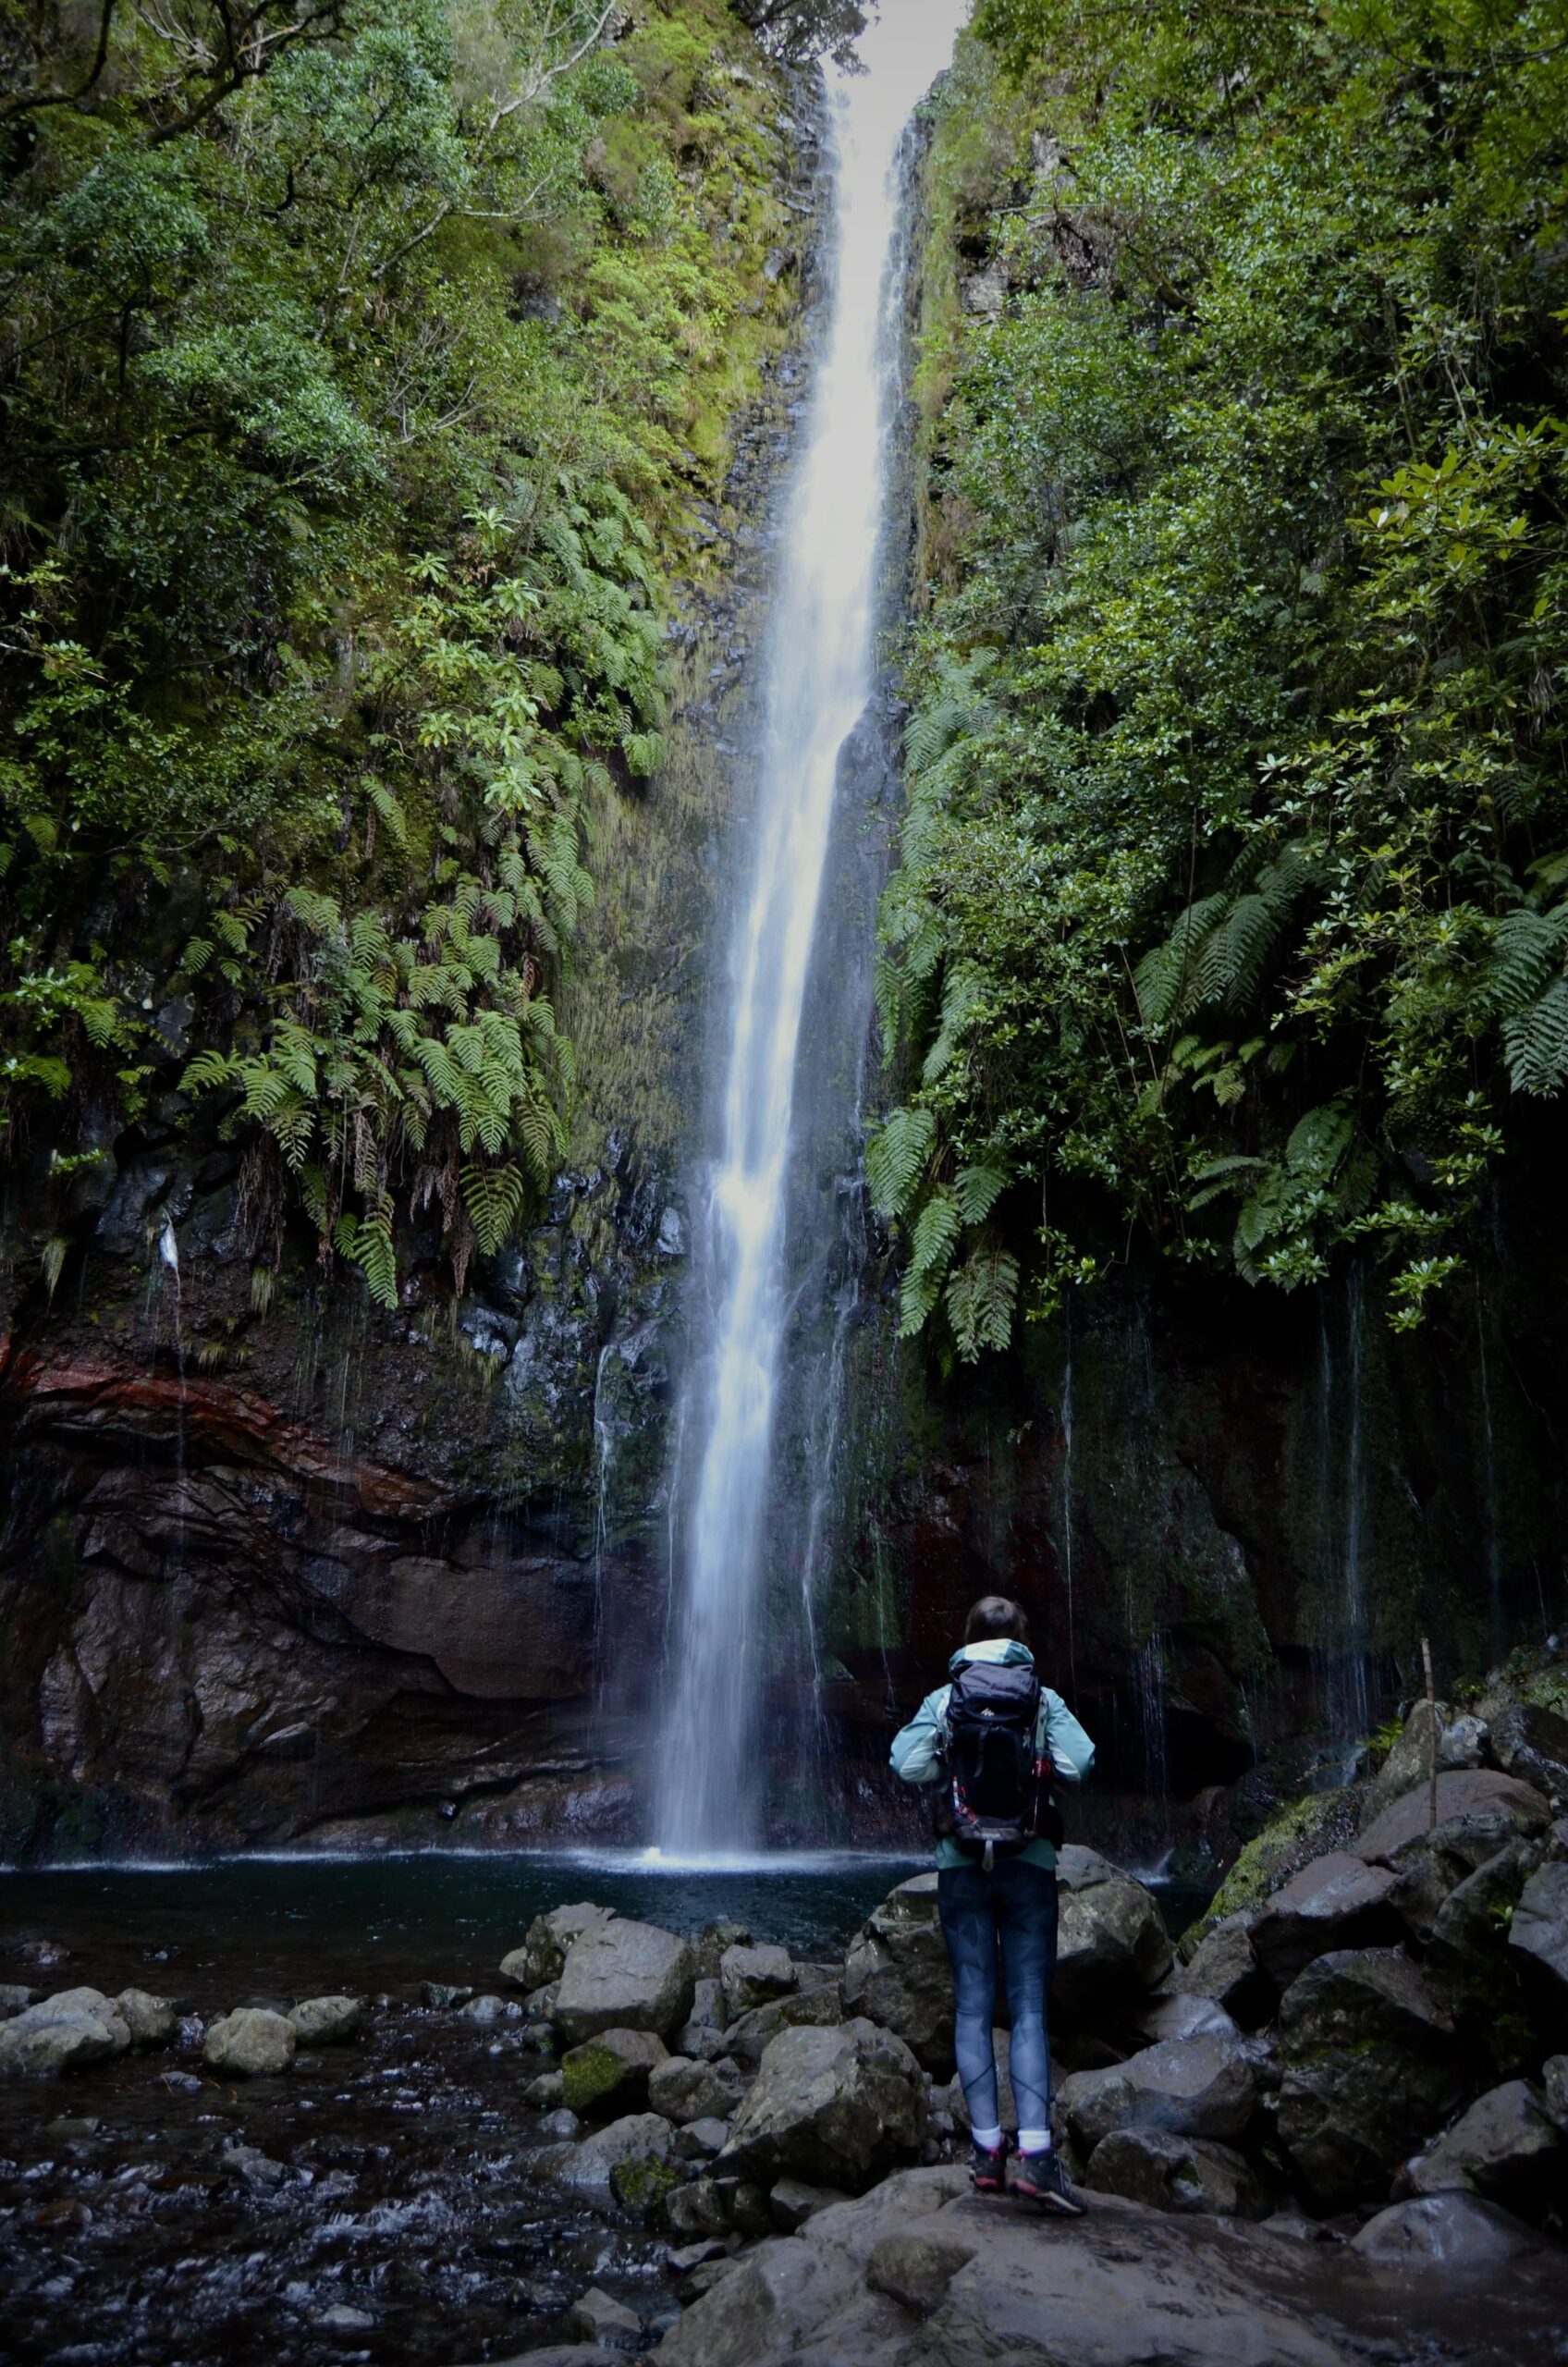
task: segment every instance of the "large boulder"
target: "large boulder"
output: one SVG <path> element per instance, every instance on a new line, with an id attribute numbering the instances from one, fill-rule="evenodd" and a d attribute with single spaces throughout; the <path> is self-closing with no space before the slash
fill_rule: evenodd
<path id="1" fill-rule="evenodd" d="M 784 2174 L 859 2192 L 893 2164 L 918 2152 L 925 2131 L 925 2079 L 911 2051 L 898 2038 L 861 2017 L 834 2029 L 802 2027 L 782 2030 L 765 2049 L 756 2079 L 741 2107 L 717 2167 L 769 2183 Z"/>
<path id="2" fill-rule="evenodd" d="M 202 2056 L 209 2067 L 226 2075 L 246 2079 L 276 2075 L 287 2070 L 293 2061 L 298 2042 L 295 2030 L 285 2016 L 265 2008 L 239 2008 L 212 2023 L 206 2034 Z"/>
<path id="3" fill-rule="evenodd" d="M 1260 2220 L 1269 2214 L 1273 2200 L 1247 2161 L 1231 2147 L 1147 2127 L 1120 2128 L 1104 2137 L 1089 2161 L 1084 2181 L 1087 2187 L 1159 2210 Z"/>
<path id="4" fill-rule="evenodd" d="M 1568 1719 L 1537 1705 L 1515 1702 L 1501 1710 L 1490 1722 L 1489 1737 L 1491 1755 L 1504 1771 L 1537 1787 L 1546 1796 L 1568 1801 Z"/>
<path id="5" fill-rule="evenodd" d="M 117 2002 L 91 1987 L 77 1987 L 38 2002 L 0 2025 L 0 2074 L 55 2076 L 129 2051 L 132 2042 L 131 2030 Z"/>
<path id="6" fill-rule="evenodd" d="M 799 1987 L 799 1975 L 787 1949 L 778 1945 L 735 1944 L 726 1949 L 721 1956 L 718 1974 L 727 2018 L 733 2022 L 763 2005 L 793 1993 Z"/>
<path id="7" fill-rule="evenodd" d="M 1336 1952 L 1319 1958 L 1304 1972 L 1280 2002 L 1280 2030 L 1284 2069 L 1276 2119 L 1279 2138 L 1311 2196 L 1326 2209 L 1383 2200 L 1396 2166 L 1422 2145 L 1463 2101 L 1464 2090 L 1452 2022 L 1415 1965 L 1398 1949 Z"/>
<path id="8" fill-rule="evenodd" d="M 567 2051 L 561 2058 L 562 2100 L 565 2108 L 584 2118 L 619 2117 L 641 2111 L 647 2105 L 651 2073 L 669 2058 L 660 2038 L 651 2030 L 610 2029 Z"/>
<path id="9" fill-rule="evenodd" d="M 687 2021 L 674 2035 L 671 2042 L 673 2050 L 681 2054 L 712 2060 L 725 2052 L 724 2032 L 726 2018 L 721 1987 L 717 1973 L 708 1977 L 700 1973 L 694 1981 L 693 2003 Z"/>
<path id="10" fill-rule="evenodd" d="M 1172 1966 L 1173 1951 L 1158 1902 L 1147 1889 L 1094 1851 L 1070 1844 L 1058 1853 L 1060 1915 L 1058 1956 L 1052 1992 L 1052 2009 L 1060 2020 L 1094 2028 L 1106 2023 L 1160 1986 Z"/>
<path id="11" fill-rule="evenodd" d="M 1146 2045 L 1206 2036 L 1237 2040 L 1243 2035 L 1234 2018 L 1212 1998 L 1178 1993 L 1159 1993 L 1133 2018 L 1133 2027 Z"/>
<path id="12" fill-rule="evenodd" d="M 1525 2079 L 1513 2079 L 1484 2094 L 1423 2153 L 1412 2160 L 1401 2174 L 1400 2191 L 1411 2195 L 1428 2195 L 1454 2189 L 1473 2190 L 1522 2210 L 1537 2211 L 1559 2198 L 1565 2161 L 1562 2132 L 1546 2112 L 1542 2091 Z"/>
<path id="13" fill-rule="evenodd" d="M 1380 1771 L 1367 1787 L 1366 1797 L 1368 1815 L 1378 1815 L 1391 1802 L 1429 1781 L 1432 1720 L 1427 1701 L 1415 1703 Z M 1476 1768 L 1484 1762 L 1488 1731 L 1485 1722 L 1472 1715 L 1456 1717 L 1446 1703 L 1437 1703 L 1438 1760 L 1439 1773 Z"/>
<path id="14" fill-rule="evenodd" d="M 1568 2018 L 1568 1862 L 1552 1862 L 1539 1868 L 1523 1887 L 1509 1930 L 1508 1948 L 1545 1999 L 1560 2026 Z"/>
<path id="15" fill-rule="evenodd" d="M 503 1958 L 499 1969 L 504 1980 L 530 1993 L 559 1981 L 567 1953 L 573 1942 L 587 1932 L 601 1930 L 613 1919 L 612 1911 L 587 1902 L 556 1908 L 533 1918 L 521 1945 Z"/>
<path id="16" fill-rule="evenodd" d="M 725 2118 L 735 2111 L 744 2092 L 745 2079 L 738 2064 L 727 2056 L 711 2061 L 671 2055 L 654 2067 L 648 2081 L 649 2106 L 680 2127 L 689 2126 L 711 2117 Z"/>
<path id="17" fill-rule="evenodd" d="M 1252 1947 L 1250 1934 L 1256 1919 L 1256 1912 L 1243 1911 L 1224 1918 L 1203 1937 L 1185 1962 L 1176 1967 L 1169 1985 L 1178 1993 L 1215 2001 L 1244 2030 L 1256 2029 L 1270 2017 L 1275 1995 Z"/>
<path id="18" fill-rule="evenodd" d="M 1544 2249 L 1544 2238 L 1499 2205 L 1474 2195 L 1453 2190 L 1399 2202 L 1378 2213 L 1352 2238 L 1351 2249 L 1367 2261 L 1385 2266 L 1440 2272 L 1445 2282 L 1489 2283 L 1516 2261 Z"/>
<path id="19" fill-rule="evenodd" d="M 900 1885 L 873 1912 L 849 1948 L 843 1972 L 843 1998 L 848 2013 L 864 2016 L 894 2031 L 937 2078 L 949 2076 L 953 2067 L 953 1987 L 950 1964 L 937 1913 L 937 1875 L 927 1871 Z"/>
<path id="20" fill-rule="evenodd" d="M 1258 2107 L 1259 2081 L 1256 2068 L 1238 2044 L 1210 2036 L 1164 2042 L 1147 2049 L 1118 2067 L 1072 2074 L 1062 2083 L 1060 2101 L 1073 2141 L 1085 2155 L 1091 2153 L 1113 2130 L 1133 2128 L 1159 2129 L 1177 2136 L 1229 2142 L 1243 2137 Z"/>
<path id="21" fill-rule="evenodd" d="M 1502 1817 L 1513 1833 L 1543 1834 L 1551 1821 L 1546 1798 L 1534 1786 L 1497 1771 L 1483 1768 L 1439 1774 L 1436 1824 L 1447 1825 L 1483 1810 Z M 1354 1844 L 1354 1853 L 1369 1861 L 1393 1862 L 1403 1848 L 1427 1835 L 1431 1821 L 1429 1791 L 1426 1785 L 1403 1795 L 1364 1824 Z"/>
<path id="22" fill-rule="evenodd" d="M 1311 1860 L 1276 1892 L 1254 1921 L 1250 1935 L 1253 1951 L 1278 1991 L 1284 1992 L 1316 1957 L 1337 1949 L 1357 1948 L 1398 1941 L 1401 1926 L 1388 1900 L 1397 1879 L 1390 1870 L 1345 1852 L 1331 1852 Z"/>
<path id="23" fill-rule="evenodd" d="M 554 2009 L 554 2022 L 568 2039 L 577 2043 L 612 2028 L 651 2030 L 667 2039 L 687 2020 L 693 2002 L 695 1973 L 691 1944 L 659 1927 L 617 1917 L 582 1932 L 566 1951 Z"/>
<path id="24" fill-rule="evenodd" d="M 802 2027 L 837 2027 L 846 2018 L 838 1981 L 809 1986 L 753 2009 L 723 2034 L 723 2049 L 748 2066 L 759 2062 L 767 2045 L 785 2029 Z"/>

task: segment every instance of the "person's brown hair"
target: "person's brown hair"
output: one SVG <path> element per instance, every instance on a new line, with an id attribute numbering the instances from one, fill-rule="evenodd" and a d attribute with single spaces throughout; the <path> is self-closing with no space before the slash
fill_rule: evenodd
<path id="1" fill-rule="evenodd" d="M 1028 1623 L 1023 1610 L 1016 1600 L 1000 1595 L 988 1595 L 975 1601 L 968 1613 L 963 1637 L 966 1645 L 990 1639 L 1011 1638 L 1027 1646 L 1029 1640 Z"/>

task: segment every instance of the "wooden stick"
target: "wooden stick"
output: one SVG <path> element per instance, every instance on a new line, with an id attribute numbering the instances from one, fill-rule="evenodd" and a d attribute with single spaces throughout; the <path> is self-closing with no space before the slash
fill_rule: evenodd
<path id="1" fill-rule="evenodd" d="M 1438 1725 L 1432 1659 L 1429 1639 L 1425 1636 L 1420 1639 L 1429 1716 L 1429 1799 L 1428 1830 L 1435 1828 L 1438 1821 L 1438 1782 L 1439 1774 Z"/>

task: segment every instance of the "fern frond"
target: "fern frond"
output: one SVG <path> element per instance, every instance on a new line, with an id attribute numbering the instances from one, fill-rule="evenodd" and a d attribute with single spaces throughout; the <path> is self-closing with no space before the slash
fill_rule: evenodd
<path id="1" fill-rule="evenodd" d="M 1513 1089 L 1537 1098 L 1556 1094 L 1568 1081 L 1568 981 L 1558 977 L 1532 1007 L 1506 1020 L 1502 1030 L 1506 1060 Z"/>
<path id="2" fill-rule="evenodd" d="M 935 1142 L 937 1122 L 929 1111 L 905 1107 L 894 1110 L 866 1146 L 866 1171 L 874 1203 L 883 1216 L 900 1216 L 908 1207 Z"/>

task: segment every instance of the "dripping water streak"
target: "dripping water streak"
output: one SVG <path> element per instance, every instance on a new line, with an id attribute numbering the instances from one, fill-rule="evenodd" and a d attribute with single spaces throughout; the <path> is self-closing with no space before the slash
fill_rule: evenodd
<path id="1" fill-rule="evenodd" d="M 782 1257 L 800 1029 L 841 752 L 873 690 L 876 571 L 899 347 L 891 264 L 899 208 L 897 148 L 911 110 L 949 60 L 962 0 L 903 0 L 895 16 L 867 31 L 863 75 L 828 78 L 836 225 L 827 329 L 790 519 L 769 643 L 755 866 L 732 954 L 729 1042 L 722 1096 L 721 1150 L 695 1252 L 704 1283 L 712 1333 L 692 1380 L 694 1501 L 680 1529 L 681 1594 L 670 1706 L 660 1755 L 659 1843 L 680 1855 L 747 1846 L 756 1821 L 755 1707 L 775 1398 L 785 1319 Z"/>

